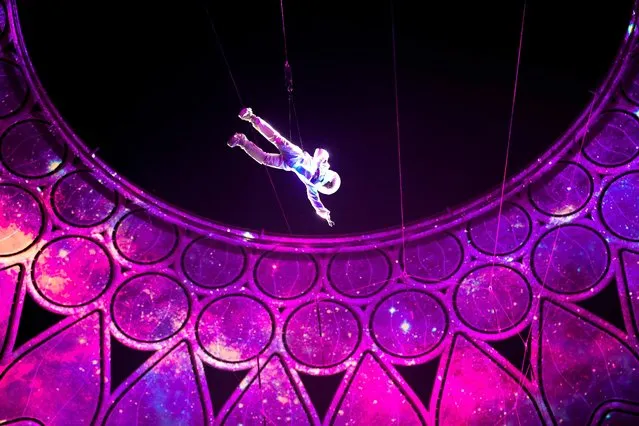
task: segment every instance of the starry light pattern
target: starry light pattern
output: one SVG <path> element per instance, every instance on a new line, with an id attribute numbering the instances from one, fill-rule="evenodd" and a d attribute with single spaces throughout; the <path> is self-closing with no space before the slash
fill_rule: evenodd
<path id="1" fill-rule="evenodd" d="M 175 209 L 139 191 L 98 160 L 73 134 L 46 97 L 25 52 L 14 0 L 0 8 L 1 50 L 11 41 L 16 50 L 0 59 L 0 424 L 88 425 L 225 424 L 445 425 L 452 424 L 634 424 L 639 414 L 639 153 L 639 68 L 634 63 L 637 33 L 634 13 L 624 45 L 606 80 L 576 126 L 533 166 L 507 185 L 507 196 L 497 230 L 498 198 L 490 195 L 457 212 L 407 227 L 405 245 L 398 228 L 364 236 L 316 239 L 274 236 L 214 224 Z M 23 344 L 15 344 L 19 327 L 33 320 L 22 310 L 27 299 L 65 318 Z M 112 352 L 117 341 L 131 350 L 147 350 L 153 353 L 120 384 L 112 386 Z M 614 326 L 577 303 L 598 297 L 606 289 L 618 294 L 623 325 Z M 219 388 L 204 372 L 212 368 L 234 372 L 247 369 L 247 376 L 214 412 L 212 398 Z M 310 378 L 337 378 L 336 390 L 315 389 Z M 525 355 L 519 360 L 499 345 L 519 343 Z M 327 413 L 320 413 L 317 392 L 330 392 Z M 424 366 L 432 367 L 433 377 L 419 373 Z M 582 150 L 575 149 L 590 124 Z"/>

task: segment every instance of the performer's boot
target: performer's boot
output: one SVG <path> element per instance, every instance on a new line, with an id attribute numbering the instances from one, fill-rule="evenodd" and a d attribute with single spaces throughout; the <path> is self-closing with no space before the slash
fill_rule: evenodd
<path id="1" fill-rule="evenodd" d="M 255 117 L 251 108 L 243 108 L 238 115 L 240 119 L 251 122 L 253 117 Z"/>
<path id="2" fill-rule="evenodd" d="M 228 146 L 232 148 L 238 146 L 238 145 L 243 146 L 247 141 L 248 143 L 248 139 L 244 134 L 240 133 L 236 133 L 231 137 L 227 143 Z"/>

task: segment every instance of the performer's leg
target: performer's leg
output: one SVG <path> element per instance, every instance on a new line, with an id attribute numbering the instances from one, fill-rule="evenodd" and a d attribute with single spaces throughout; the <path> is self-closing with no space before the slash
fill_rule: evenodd
<path id="1" fill-rule="evenodd" d="M 271 167 L 280 169 L 283 168 L 284 162 L 281 154 L 268 153 L 264 151 L 255 144 L 246 138 L 246 136 L 242 134 L 236 134 L 231 139 L 228 144 L 230 147 L 239 146 L 252 158 L 259 163 Z"/>
<path id="2" fill-rule="evenodd" d="M 298 147 L 279 134 L 269 123 L 254 114 L 250 108 L 245 108 L 240 112 L 240 116 L 242 119 L 250 122 L 256 130 L 279 149 L 287 154 L 301 154 L 303 151 Z"/>

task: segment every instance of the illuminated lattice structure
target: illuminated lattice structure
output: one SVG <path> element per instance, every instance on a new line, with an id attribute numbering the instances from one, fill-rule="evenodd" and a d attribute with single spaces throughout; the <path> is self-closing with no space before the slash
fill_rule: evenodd
<path id="1" fill-rule="evenodd" d="M 215 224 L 167 206 L 122 179 L 92 155 L 58 115 L 36 78 L 22 39 L 14 2 L 1 7 L 0 115 L 0 424 L 34 425 L 129 424 L 375 424 L 639 424 L 639 72 L 632 63 L 637 39 L 634 16 L 612 70 L 582 117 L 548 153 L 508 183 L 500 219 L 498 194 L 491 194 L 445 216 L 407 227 L 404 248 L 399 229 L 354 237 L 315 239 L 260 235 Z M 22 313 L 27 299 L 65 319 L 23 344 L 15 344 L 19 327 L 32 320 Z M 115 344 L 154 353 L 122 383 L 112 387 L 112 349 Z M 216 386 L 204 372 L 208 369 L 249 372 L 224 406 L 214 411 L 211 396 Z M 339 386 L 325 416 L 317 411 L 303 377 L 339 375 Z M 400 371 L 431 363 L 435 365 L 433 396 L 420 398 Z M 622 320 L 614 326 L 582 306 L 611 290 L 618 297 Z M 522 337 L 523 365 L 506 359 L 496 346 Z"/>

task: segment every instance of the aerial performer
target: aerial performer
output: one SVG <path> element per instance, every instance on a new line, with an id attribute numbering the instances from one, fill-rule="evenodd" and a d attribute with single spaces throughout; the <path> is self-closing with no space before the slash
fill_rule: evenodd
<path id="1" fill-rule="evenodd" d="M 329 155 L 325 149 L 317 148 L 312 156 L 279 134 L 271 125 L 254 114 L 250 108 L 245 108 L 240 111 L 239 116 L 242 120 L 250 122 L 256 130 L 279 149 L 279 154 L 265 152 L 241 133 L 236 133 L 228 142 L 229 147 L 240 147 L 258 163 L 274 168 L 295 172 L 300 180 L 305 184 L 308 198 L 318 216 L 325 220 L 331 228 L 335 223 L 331 220 L 330 212 L 322 203 L 319 194 L 332 195 L 339 189 L 341 182 L 340 176 L 334 171 L 330 170 Z"/>

